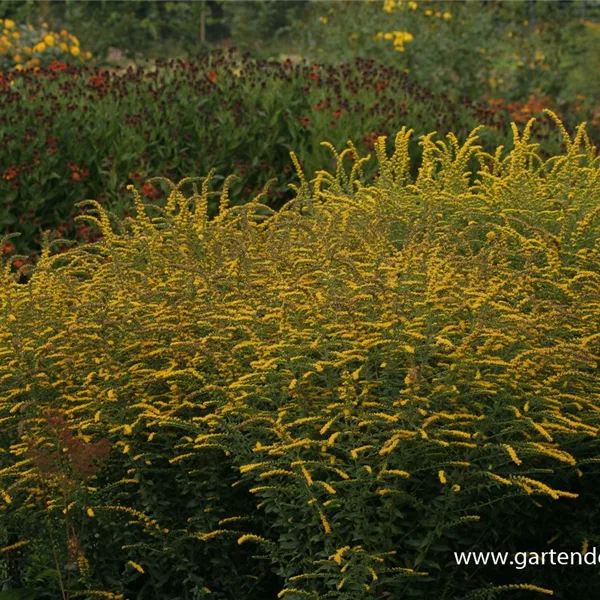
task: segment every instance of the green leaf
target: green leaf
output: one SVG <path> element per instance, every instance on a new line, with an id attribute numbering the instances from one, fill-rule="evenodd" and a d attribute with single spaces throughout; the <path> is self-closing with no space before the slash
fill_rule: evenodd
<path id="1" fill-rule="evenodd" d="M 0 592 L 0 600 L 35 600 L 36 594 L 34 590 L 23 588 L 19 588 Z"/>

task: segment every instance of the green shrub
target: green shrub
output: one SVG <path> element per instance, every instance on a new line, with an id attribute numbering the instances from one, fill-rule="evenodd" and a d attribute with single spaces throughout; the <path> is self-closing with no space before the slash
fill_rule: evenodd
<path id="1" fill-rule="evenodd" d="M 578 95 L 585 95 L 590 113 L 599 112 L 597 88 L 600 83 L 597 65 L 597 32 L 600 21 L 600 4 L 577 0 L 572 2 L 432 1 L 378 0 L 369 2 L 313 2 L 311 14 L 295 24 L 290 42 L 298 53 L 316 61 L 351 61 L 357 56 L 373 58 L 382 63 L 409 70 L 415 81 L 437 93 L 444 93 L 454 99 L 463 98 L 479 99 L 488 95 L 519 102 L 531 95 L 551 97 L 559 103 L 576 101 Z"/>
<path id="2" fill-rule="evenodd" d="M 99 597 L 173 600 L 181 598 L 406 598 L 475 599 L 553 589 L 558 597 L 591 597 L 600 591 L 599 581 L 570 566 L 567 571 L 456 566 L 453 551 L 542 551 L 552 542 L 569 551 L 599 542 L 597 475 L 600 389 L 597 376 L 600 171 L 596 152 L 581 127 L 562 155 L 543 160 L 530 140 L 531 122 L 505 157 L 483 153 L 473 132 L 462 146 L 452 134 L 444 142 L 422 137 L 423 163 L 414 182 L 410 178 L 409 131 L 400 130 L 390 159 L 383 139 L 377 143 L 378 175 L 368 186 L 360 174 L 364 160 L 353 145 L 335 157 L 335 175 L 321 170 L 310 184 L 297 164 L 301 184 L 294 199 L 276 214 L 256 200 L 242 206 L 228 206 L 228 178 L 219 196 L 219 216 L 207 219 L 211 182 L 184 180 L 173 188 L 163 209 L 145 205 L 134 188 L 136 217 L 114 222 L 98 203 L 88 216 L 105 234 L 98 242 L 57 255 L 47 246 L 26 285 L 4 264 L 0 289 L 0 560 L 14 583 L 37 588 L 39 598 Z M 471 159 L 480 165 L 473 181 L 466 169 Z"/>

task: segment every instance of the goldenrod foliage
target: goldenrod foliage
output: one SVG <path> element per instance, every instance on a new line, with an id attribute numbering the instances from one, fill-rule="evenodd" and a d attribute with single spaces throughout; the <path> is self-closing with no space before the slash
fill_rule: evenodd
<path id="1" fill-rule="evenodd" d="M 184 191 L 191 181 L 174 184 L 165 210 L 144 206 L 135 189 L 137 216 L 118 226 L 96 203 L 94 222 L 104 231 L 103 241 L 53 257 L 47 248 L 27 285 L 19 284 L 5 265 L 0 296 L 0 491 L 0 540 L 40 552 L 53 519 L 79 514 L 87 531 L 110 531 L 104 550 L 122 571 L 152 574 L 154 565 L 176 564 L 203 547 L 268 556 L 281 579 L 279 597 L 373 598 L 386 591 L 398 596 L 419 589 L 425 598 L 443 597 L 439 564 L 451 564 L 451 550 L 478 550 L 501 530 L 498 519 L 512 516 L 507 528 L 516 543 L 525 522 L 568 535 L 560 520 L 547 521 L 555 506 L 590 502 L 582 494 L 599 451 L 600 387 L 597 371 L 600 346 L 600 170 L 596 151 L 581 126 L 572 140 L 564 130 L 566 153 L 546 159 L 537 154 L 530 122 L 509 151 L 486 154 L 479 148 L 475 131 L 463 145 L 452 135 L 442 142 L 423 137 L 424 159 L 414 182 L 410 175 L 409 130 L 399 132 L 391 158 L 382 139 L 377 146 L 378 179 L 366 185 L 355 147 L 335 155 L 337 171 L 303 183 L 295 200 L 275 214 L 257 200 L 230 208 L 224 191 L 217 219 L 207 220 L 208 178 L 190 195 Z M 92 544 L 72 525 L 90 572 L 76 585 L 110 586 Z M 96 473 L 80 456 L 107 437 L 113 451 Z M 234 594 L 225 581 L 211 581 L 211 567 L 195 564 L 196 573 L 219 598 Z M 490 581 L 458 577 L 450 599 Z M 518 589 L 547 588 L 529 574 Z M 109 592 L 134 597 L 124 576 L 122 587 Z M 134 529 L 126 541 L 120 527 L 129 520 Z M 598 531 L 579 532 L 578 545 Z M 42 460 L 57 450 L 51 466 Z"/>

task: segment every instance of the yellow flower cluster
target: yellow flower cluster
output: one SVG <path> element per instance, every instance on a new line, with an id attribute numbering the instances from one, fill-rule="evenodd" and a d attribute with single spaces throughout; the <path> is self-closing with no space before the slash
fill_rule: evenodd
<path id="1" fill-rule="evenodd" d="M 452 14 L 448 11 L 443 12 L 439 11 L 435 11 L 431 9 L 426 9 L 423 14 L 427 17 L 430 17 L 435 15 L 437 18 L 441 18 L 445 20 L 449 20 L 452 18 Z"/>
<path id="2" fill-rule="evenodd" d="M 78 38 L 64 29 L 59 32 L 50 31 L 44 23 L 39 31 L 30 24 L 18 26 L 10 19 L 0 20 L 0 68 L 19 70 L 27 68 L 33 68 L 48 64 L 51 60 L 65 60 L 77 58 L 80 62 L 84 62 L 92 58 L 92 53 L 88 51 L 82 52 Z"/>
<path id="3" fill-rule="evenodd" d="M 411 33 L 403 31 L 394 31 L 385 33 L 383 32 L 379 32 L 372 38 L 376 41 L 382 40 L 393 41 L 394 47 L 396 51 L 403 52 L 405 49 L 403 44 L 413 41 L 414 37 Z"/>
<path id="4" fill-rule="evenodd" d="M 417 10 L 418 6 L 417 2 L 413 0 L 406 2 L 403 0 L 384 0 L 383 7 L 383 11 L 389 14 L 393 12 L 397 8 L 402 8 L 406 5 L 410 10 Z"/>

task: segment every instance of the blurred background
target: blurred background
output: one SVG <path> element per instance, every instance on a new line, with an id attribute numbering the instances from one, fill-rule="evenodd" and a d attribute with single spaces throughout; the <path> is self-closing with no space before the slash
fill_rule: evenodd
<path id="1" fill-rule="evenodd" d="M 354 1 L 290 0 L 237 1 L 211 0 L 181 1 L 134 0 L 122 1 L 94 0 L 1 0 L 0 18 L 8 18 L 18 23 L 47 24 L 50 30 L 67 30 L 76 35 L 93 55 L 96 64 L 109 65 L 141 63 L 158 58 L 193 58 L 213 48 L 233 45 L 259 58 L 278 59 L 290 56 L 296 60 L 340 62 L 360 56 L 371 58 L 406 69 L 417 82 L 454 97 L 467 96 L 471 98 L 489 95 L 510 102 L 527 102 L 533 93 L 538 99 L 549 97 L 558 102 L 593 102 L 600 97 L 600 2 L 593 0 L 520 1 L 476 0 L 437 2 L 360 0 Z M 11 68 L 10 52 L 1 57 L 3 68 Z M 407 32 L 403 43 L 395 43 L 398 38 L 393 32 Z"/>
<path id="2" fill-rule="evenodd" d="M 451 1 L 389 0 L 339 1 L 303 0 L 284 1 L 0 0 L 0 234 L 18 232 L 20 237 L 0 246 L 0 254 L 22 251 L 34 263 L 44 229 L 83 242 L 95 240 L 93 227 L 76 225 L 77 202 L 92 197 L 122 216 L 131 211 L 130 183 L 138 186 L 147 201 L 162 202 L 166 190 L 151 177 L 161 176 L 176 180 L 189 176 L 205 176 L 214 168 L 214 181 L 220 184 L 232 173 L 231 202 L 242 203 L 259 193 L 268 181 L 274 181 L 262 201 L 277 209 L 293 196 L 288 184 L 297 182 L 289 151 L 295 151 L 309 179 L 319 169 L 332 167 L 330 151 L 320 145 L 324 140 L 340 150 L 352 139 L 361 155 L 372 151 L 376 138 L 386 135 L 390 149 L 395 135 L 404 125 L 415 130 L 409 147 L 415 173 L 421 153 L 418 137 L 435 131 L 441 136 L 453 131 L 462 140 L 481 123 L 480 140 L 488 152 L 512 144 L 511 121 L 522 129 L 531 117 L 537 118 L 534 138 L 543 157 L 563 150 L 561 134 L 543 112 L 546 107 L 556 112 L 571 133 L 583 120 L 594 143 L 600 138 L 600 0 L 516 1 L 482 0 Z M 374 160 L 364 166 L 366 176 L 375 171 Z"/>

